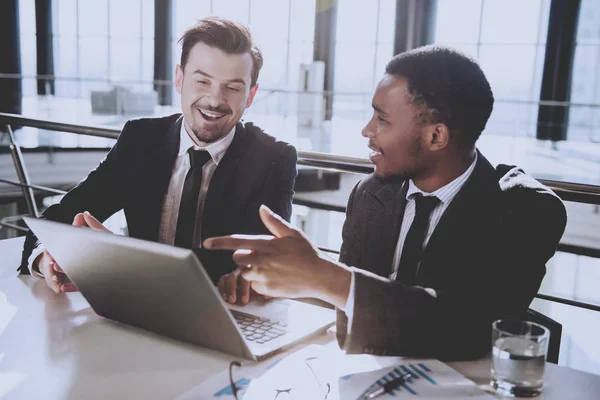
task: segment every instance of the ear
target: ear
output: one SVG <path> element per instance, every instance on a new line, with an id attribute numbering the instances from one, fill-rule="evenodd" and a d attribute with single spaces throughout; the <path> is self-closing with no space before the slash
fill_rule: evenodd
<path id="1" fill-rule="evenodd" d="M 249 108 L 253 102 L 255 96 L 258 90 L 259 86 L 258 82 L 255 86 L 250 89 L 248 99 L 247 98 L 245 109 Z"/>
<path id="2" fill-rule="evenodd" d="M 445 149 L 448 145 L 450 141 L 450 131 L 446 124 L 440 123 L 428 127 L 428 143 L 430 150 L 435 151 L 439 151 Z"/>
<path id="3" fill-rule="evenodd" d="M 183 79 L 183 75 L 184 75 L 182 67 L 180 65 L 176 65 L 175 72 L 175 80 L 174 85 L 176 90 L 178 94 L 182 94 Z"/>

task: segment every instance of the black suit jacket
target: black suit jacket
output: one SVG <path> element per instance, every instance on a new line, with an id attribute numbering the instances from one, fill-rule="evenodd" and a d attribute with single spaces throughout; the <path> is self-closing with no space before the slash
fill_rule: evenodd
<path id="1" fill-rule="evenodd" d="M 561 200 L 550 190 L 517 168 L 507 169 L 508 173 L 499 173 L 479 152 L 476 166 L 471 176 L 446 210 L 433 233 L 424 252 L 417 276 L 416 287 L 387 279 L 392 270 L 392 260 L 404 212 L 407 183 L 384 183 L 371 176 L 360 182 L 353 190 L 348 205 L 340 261 L 355 268 L 355 303 L 353 320 L 349 336 L 346 314 L 338 310 L 337 330 L 339 343 L 353 353 L 432 357 L 444 360 L 476 359 L 486 354 L 491 347 L 491 324 L 498 318 L 519 317 L 524 314 L 538 290 L 545 272 L 545 264 L 554 253 L 566 225 L 566 212 Z M 438 295 L 435 299 L 421 288 L 433 288 Z"/>
<path id="2" fill-rule="evenodd" d="M 168 117 L 131 120 L 126 123 L 116 143 L 98 167 L 94 170 L 58 203 L 48 208 L 43 214 L 42 218 L 71 224 L 76 213 L 88 211 L 102 222 L 122 208 L 126 217 L 130 236 L 151 241 L 157 241 L 164 197 L 167 191 L 180 142 L 181 114 L 176 114 Z M 268 135 L 251 123 L 238 123 L 233 141 L 215 171 L 206 196 L 201 223 L 202 240 L 211 237 L 236 233 L 259 234 L 269 233 L 260 220 L 258 210 L 262 203 L 289 221 L 291 214 L 294 181 L 297 174 L 296 164 L 297 156 L 295 148 Z M 207 252 L 197 248 L 198 254 L 213 280 L 235 268 L 229 252 Z M 23 274 L 28 272 L 27 262 L 32 250 L 37 244 L 37 238 L 29 231 L 25 242 L 20 270 Z"/>

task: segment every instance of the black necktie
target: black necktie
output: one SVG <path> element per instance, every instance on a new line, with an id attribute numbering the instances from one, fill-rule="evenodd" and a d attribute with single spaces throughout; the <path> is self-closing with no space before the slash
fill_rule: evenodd
<path id="1" fill-rule="evenodd" d="M 424 196 L 418 193 L 415 197 L 415 203 L 416 209 L 415 216 L 404 242 L 396 280 L 409 285 L 414 285 L 418 266 L 421 259 L 425 237 L 429 224 L 429 218 L 432 211 L 439 203 L 439 199 L 434 196 Z"/>
<path id="2" fill-rule="evenodd" d="M 191 248 L 194 234 L 194 228 L 197 217 L 196 214 L 198 206 L 198 200 L 202 182 L 202 169 L 206 162 L 212 158 L 207 151 L 202 150 L 196 151 L 191 148 L 187 150 L 190 158 L 190 168 L 185 178 L 178 215 L 175 239 L 175 246 L 186 248 Z"/>

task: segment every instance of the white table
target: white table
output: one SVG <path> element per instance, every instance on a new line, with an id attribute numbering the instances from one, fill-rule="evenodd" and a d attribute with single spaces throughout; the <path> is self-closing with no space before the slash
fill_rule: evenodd
<path id="1" fill-rule="evenodd" d="M 27 276 L 17 276 L 16 269 L 20 259 L 22 239 L 0 240 L 0 397 L 29 399 L 98 398 L 158 399 L 178 397 L 211 376 L 227 368 L 231 356 L 174 341 L 98 317 L 80 294 L 54 295 L 45 285 L 45 281 Z M 600 399 L 600 377 L 547 363 L 544 393 L 537 399 Z M 489 358 L 472 362 L 455 362 L 450 365 L 482 386 L 489 382 Z M 327 336 L 319 339 L 320 343 L 335 340 L 329 332 Z"/>

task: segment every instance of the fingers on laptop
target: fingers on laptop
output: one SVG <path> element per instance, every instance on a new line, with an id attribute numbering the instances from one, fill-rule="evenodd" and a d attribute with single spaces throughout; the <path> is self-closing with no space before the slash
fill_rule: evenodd
<path id="1" fill-rule="evenodd" d="M 62 284 L 60 287 L 61 292 L 65 293 L 72 292 L 77 292 L 78 290 L 78 289 L 74 284 L 70 283 L 66 284 Z"/>
<path id="2" fill-rule="evenodd" d="M 231 273 L 221 276 L 218 282 L 218 288 L 221 295 L 225 301 L 231 304 L 238 302 L 241 304 L 247 304 L 250 299 L 250 283 L 241 277 L 237 270 Z"/>
<path id="3" fill-rule="evenodd" d="M 95 230 L 109 232 L 109 230 L 93 216 L 87 211 L 86 210 L 83 214 L 84 219 L 87 225 L 91 228 Z"/>
<path id="4" fill-rule="evenodd" d="M 54 260 L 47 250 L 44 250 L 41 257 L 39 261 L 38 268 L 43 276 L 46 283 L 48 287 L 56 293 L 60 293 L 60 282 L 55 269 L 56 264 Z"/>
<path id="5" fill-rule="evenodd" d="M 244 279 L 240 276 L 239 277 L 239 283 L 238 281 L 239 287 L 238 292 L 240 297 L 243 304 L 247 304 L 250 298 L 250 283 Z"/>
<path id="6" fill-rule="evenodd" d="M 232 304 L 236 302 L 236 288 L 234 284 L 233 288 L 233 292 L 230 291 L 232 290 L 231 277 L 235 275 L 232 273 L 221 276 L 218 282 L 219 291 L 224 301 L 228 302 Z"/>
<path id="7" fill-rule="evenodd" d="M 88 227 L 94 230 L 107 232 L 111 232 L 95 218 L 92 214 L 87 211 L 83 213 L 79 213 L 75 215 L 72 226 L 83 227 Z"/>
<path id="8" fill-rule="evenodd" d="M 231 273 L 226 275 L 225 286 L 226 284 L 226 292 L 228 297 L 227 299 L 231 304 L 235 304 L 237 300 L 237 286 L 238 276 L 235 272 L 235 271 Z"/>
<path id="9" fill-rule="evenodd" d="M 53 291 L 58 294 L 62 293 L 60 289 L 61 285 L 59 279 L 57 275 L 52 269 L 48 269 L 48 271 L 44 273 L 44 278 L 48 287 Z"/>

